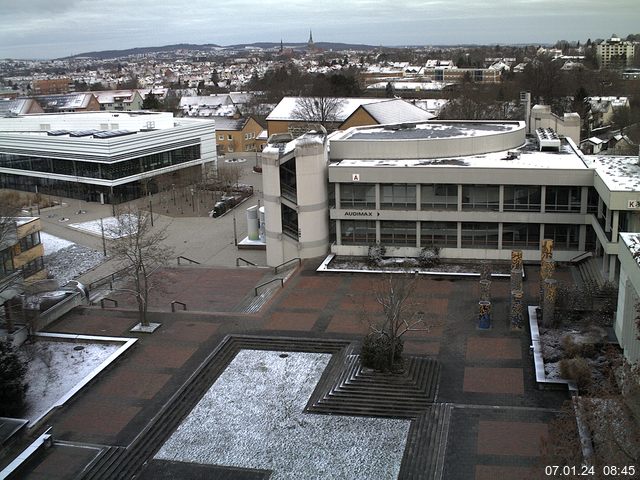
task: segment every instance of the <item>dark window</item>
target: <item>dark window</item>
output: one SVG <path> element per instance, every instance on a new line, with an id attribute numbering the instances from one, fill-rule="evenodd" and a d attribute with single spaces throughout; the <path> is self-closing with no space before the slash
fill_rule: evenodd
<path id="1" fill-rule="evenodd" d="M 598 211 L 599 195 L 597 191 L 594 187 L 588 187 L 588 198 L 587 213 L 596 214 Z"/>
<path id="2" fill-rule="evenodd" d="M 580 212 L 580 196 L 581 187 L 549 186 L 547 186 L 545 200 L 545 211 L 550 212 L 554 211 L 559 212 Z"/>
<path id="3" fill-rule="evenodd" d="M 482 223 L 464 222 L 462 225 L 462 248 L 497 248 L 498 244 L 498 223 Z"/>
<path id="4" fill-rule="evenodd" d="M 297 211 L 283 204 L 281 207 L 282 215 L 282 225 L 283 233 L 296 240 L 300 239 L 299 238 L 298 217 Z"/>
<path id="5" fill-rule="evenodd" d="M 368 245 L 376 243 L 376 221 L 356 220 L 341 220 L 341 243 L 344 245 Z"/>
<path id="6" fill-rule="evenodd" d="M 415 210 L 416 206 L 416 185 L 412 184 L 388 184 L 384 185 L 381 185 L 381 209 L 386 209 Z"/>
<path id="7" fill-rule="evenodd" d="M 430 247 L 434 246 L 439 247 L 457 247 L 457 222 L 432 222 L 422 221 L 421 224 L 420 247 Z"/>
<path id="8" fill-rule="evenodd" d="M 343 209 L 353 208 L 366 209 L 375 209 L 376 205 L 375 198 L 375 184 L 340 184 L 340 204 Z"/>
<path id="9" fill-rule="evenodd" d="M 544 234 L 546 238 L 552 239 L 554 242 L 554 248 L 558 250 L 577 250 L 579 245 L 578 241 L 579 229 L 579 225 L 559 224 L 545 224 Z"/>
<path id="10" fill-rule="evenodd" d="M 504 211 L 541 211 L 541 187 L 537 186 L 504 186 Z"/>
<path id="11" fill-rule="evenodd" d="M 463 185 L 462 190 L 462 210 L 480 210 L 499 211 L 499 187 L 492 185 Z"/>
<path id="12" fill-rule="evenodd" d="M 44 269 L 44 262 L 42 257 L 38 257 L 22 266 L 23 276 L 27 277 L 31 276 L 40 271 Z"/>
<path id="13" fill-rule="evenodd" d="M 427 184 L 425 185 L 421 185 L 421 208 L 424 210 L 457 210 L 458 202 L 458 185 L 438 184 Z"/>
<path id="14" fill-rule="evenodd" d="M 11 248 L 7 248 L 7 249 L 0 251 L 0 278 L 11 273 L 15 271 L 12 257 L 11 252 Z"/>
<path id="15" fill-rule="evenodd" d="M 503 249 L 516 248 L 538 249 L 540 246 L 540 224 L 522 223 L 503 223 L 503 230 L 502 245 Z"/>
<path id="16" fill-rule="evenodd" d="M 26 251 L 39 244 L 40 244 L 40 236 L 39 232 L 34 232 L 20 239 L 19 243 L 21 251 Z"/>
<path id="17" fill-rule="evenodd" d="M 381 221 L 381 244 L 391 246 L 416 246 L 416 222 L 396 221 Z"/>
<path id="18" fill-rule="evenodd" d="M 280 187 L 282 196 L 293 202 L 297 202 L 297 189 L 296 166 L 296 159 L 293 158 L 288 161 L 280 165 L 279 169 L 280 179 Z"/>

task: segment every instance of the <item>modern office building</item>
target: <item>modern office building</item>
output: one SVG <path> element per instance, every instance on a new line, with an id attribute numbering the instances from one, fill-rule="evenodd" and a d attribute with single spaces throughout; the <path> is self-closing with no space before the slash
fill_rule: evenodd
<path id="1" fill-rule="evenodd" d="M 275 265 L 294 257 L 311 257 L 330 252 L 340 255 L 366 255 L 370 245 L 383 244 L 391 256 L 417 256 L 422 248 L 438 246 L 445 258 L 508 259 L 512 249 L 523 249 L 525 261 L 539 260 L 540 241 L 546 237 L 554 240 L 554 259 L 564 262 L 588 250 L 601 257 L 602 269 L 613 281 L 617 271 L 618 231 L 640 231 L 640 170 L 636 158 L 585 157 L 571 140 L 557 135 L 551 129 L 539 129 L 534 136 L 526 135 L 526 123 L 518 121 L 434 121 L 422 123 L 353 128 L 326 138 L 319 134 L 307 134 L 284 146 L 268 146 L 263 153 L 263 165 L 268 263 Z"/>
<path id="2" fill-rule="evenodd" d="M 174 117 L 171 113 L 133 112 L 87 112 L 82 113 L 27 115 L 0 119 L 0 188 L 10 188 L 60 196 L 110 203 L 136 198 L 148 191 L 154 192 L 171 185 L 179 185 L 200 181 L 207 169 L 215 166 L 216 158 L 215 126 L 214 122 Z"/>

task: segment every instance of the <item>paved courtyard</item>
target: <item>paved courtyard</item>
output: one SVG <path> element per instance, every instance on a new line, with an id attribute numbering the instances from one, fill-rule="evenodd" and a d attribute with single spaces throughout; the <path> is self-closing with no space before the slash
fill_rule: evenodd
<path id="1" fill-rule="evenodd" d="M 129 446 L 228 334 L 248 334 L 275 337 L 359 340 L 368 328 L 368 321 L 382 314 L 372 294 L 372 283 L 377 277 L 363 274 L 319 274 L 314 271 L 319 261 L 307 261 L 257 314 L 233 313 L 234 306 L 247 298 L 265 273 L 262 269 L 195 268 L 183 267 L 171 269 L 171 288 L 188 298 L 196 308 L 171 314 L 166 305 L 169 295 L 154 297 L 151 307 L 153 319 L 163 324 L 153 335 L 135 334 L 140 340 L 134 349 L 105 372 L 71 402 L 47 419 L 55 439 L 81 445 Z M 507 322 L 508 279 L 492 281 L 492 329 L 482 332 L 475 327 L 479 291 L 477 279 L 443 279 L 423 278 L 416 294 L 432 328 L 427 331 L 408 332 L 405 337 L 406 354 L 433 357 L 441 363 L 441 374 L 436 402 L 452 407 L 442 467 L 442 479 L 542 478 L 539 462 L 541 440 L 547 435 L 548 423 L 567 397 L 563 391 L 539 391 L 535 382 L 527 332 L 510 332 Z M 90 307 L 73 312 L 51 326 L 49 331 L 107 335 L 130 336 L 129 329 L 138 321 L 134 312 L 127 308 L 105 309 Z M 70 453 L 53 447 L 24 478 L 39 478 Z M 264 473 L 239 470 L 222 472 L 212 478 L 263 478 Z M 534 301 L 537 288 L 537 270 L 530 268 L 525 283 L 528 301 Z M 181 471 L 180 465 L 171 464 L 170 471 Z M 78 472 L 84 464 L 79 460 L 74 463 Z M 570 279 L 569 272 L 560 271 L 559 276 Z M 149 472 L 162 470 L 156 465 L 151 466 Z M 201 467 L 209 474 L 216 469 Z"/>

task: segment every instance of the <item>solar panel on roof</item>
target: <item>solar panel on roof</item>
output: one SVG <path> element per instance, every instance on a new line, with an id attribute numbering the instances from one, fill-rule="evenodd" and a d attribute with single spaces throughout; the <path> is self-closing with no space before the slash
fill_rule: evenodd
<path id="1" fill-rule="evenodd" d="M 72 137 L 84 137 L 93 135 L 100 131 L 93 129 L 95 130 L 89 130 L 75 131 L 69 132 L 69 136 Z"/>
<path id="2" fill-rule="evenodd" d="M 111 138 L 134 134 L 138 132 L 126 130 L 113 130 L 111 131 L 100 131 L 94 134 L 94 138 L 100 138 L 104 139 L 107 138 Z"/>
<path id="3" fill-rule="evenodd" d="M 69 134 L 69 131 L 67 130 L 50 130 L 52 131 L 48 131 L 47 134 L 49 136 L 60 136 Z"/>

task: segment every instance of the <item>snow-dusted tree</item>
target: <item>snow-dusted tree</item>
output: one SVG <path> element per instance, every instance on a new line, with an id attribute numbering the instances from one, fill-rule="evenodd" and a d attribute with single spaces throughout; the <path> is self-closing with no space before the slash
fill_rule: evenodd
<path id="1" fill-rule="evenodd" d="M 22 283 L 23 279 L 22 275 L 18 272 L 14 271 L 11 251 L 13 246 L 16 241 L 16 217 L 20 210 L 20 196 L 14 192 L 2 192 L 0 195 L 0 300 L 0 308 L 5 308 L 4 315 L 7 331 L 12 332 L 14 327 L 11 309 L 8 306 Z"/>
<path id="2" fill-rule="evenodd" d="M 303 121 L 309 124 L 320 124 L 328 130 L 331 130 L 332 125 L 338 122 L 340 111 L 344 102 L 342 98 L 327 96 L 316 96 L 312 97 L 301 97 L 297 98 L 295 107 L 292 112 L 292 118 Z"/>
<path id="3" fill-rule="evenodd" d="M 152 226 L 151 216 L 149 212 L 129 206 L 118 213 L 116 225 L 108 229 L 109 236 L 113 238 L 111 242 L 111 252 L 113 257 L 119 260 L 125 270 L 125 276 L 129 281 L 128 287 L 119 289 L 133 294 L 137 302 L 140 322 L 144 326 L 150 325 L 147 316 L 149 294 L 153 288 L 157 287 L 157 282 L 152 275 L 160 267 L 166 264 L 173 254 L 173 248 L 164 244 L 167 237 L 166 228 Z"/>
<path id="4" fill-rule="evenodd" d="M 428 331 L 436 323 L 425 319 L 424 307 L 416 299 L 416 290 L 421 278 L 416 273 L 388 274 L 374 286 L 374 293 L 377 303 L 382 307 L 383 315 L 382 319 L 378 321 L 371 320 L 368 322 L 370 331 L 363 341 L 362 359 L 365 365 L 376 369 L 395 370 L 400 362 L 403 348 L 403 335 L 410 331 Z"/>
<path id="5" fill-rule="evenodd" d="M 19 415 L 24 408 L 25 394 L 27 387 L 24 380 L 27 371 L 27 367 L 16 352 L 12 344 L 6 341 L 0 341 L 0 416 L 9 417 Z"/>

